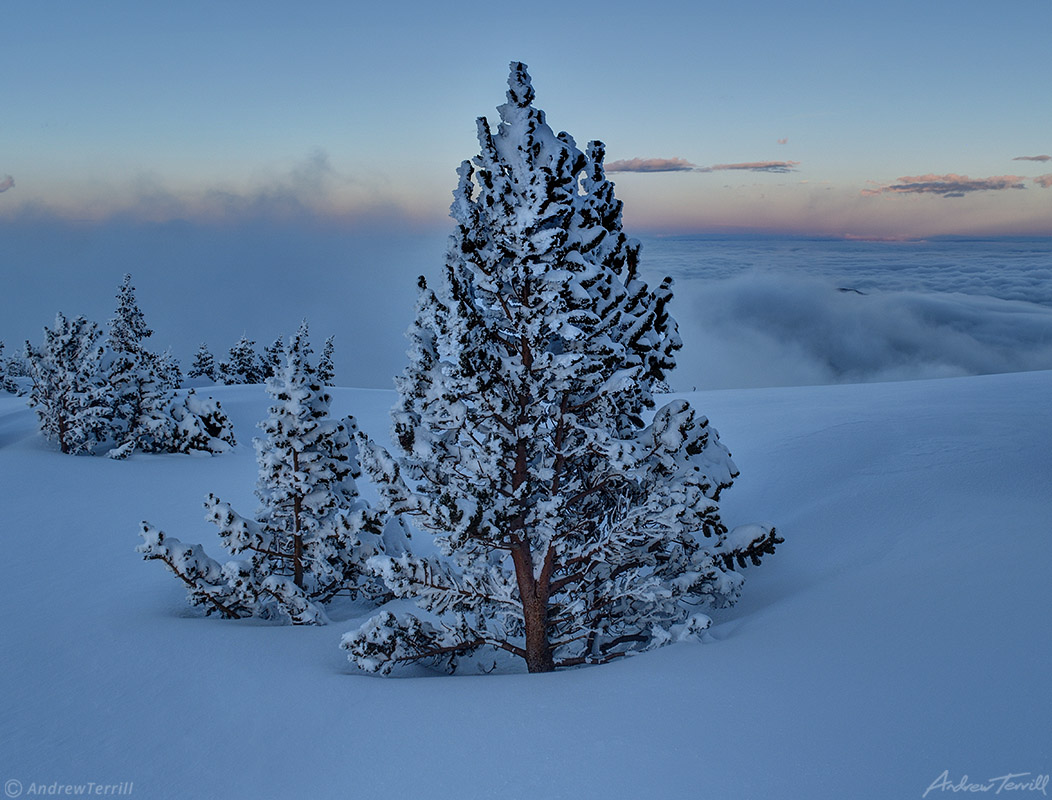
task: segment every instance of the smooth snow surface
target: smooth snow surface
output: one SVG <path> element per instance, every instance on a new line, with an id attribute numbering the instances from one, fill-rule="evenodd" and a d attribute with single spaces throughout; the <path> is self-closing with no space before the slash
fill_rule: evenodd
<path id="1" fill-rule="evenodd" d="M 742 602 L 716 613 L 709 643 L 676 645 L 609 665 L 546 675 L 380 678 L 356 674 L 337 644 L 367 613 L 314 629 L 197 617 L 173 576 L 135 553 L 140 519 L 221 555 L 214 527 L 203 520 L 202 500 L 211 490 L 238 507 L 254 509 L 255 461 L 251 442 L 269 401 L 261 385 L 210 389 L 234 422 L 239 447 L 221 456 L 134 455 L 125 461 L 61 455 L 43 440 L 23 399 L 0 395 L 0 481 L 3 487 L 0 780 L 32 785 L 134 782 L 132 796 L 146 798 L 919 798 L 943 772 L 978 783 L 1008 773 L 1052 772 L 1052 371 L 930 381 L 699 393 L 690 397 L 719 431 L 743 474 L 720 505 L 729 526 L 761 519 L 776 523 L 787 542 L 759 568 L 749 568 Z M 335 390 L 333 414 L 355 413 L 363 430 L 383 438 L 394 394 L 380 391 Z"/>

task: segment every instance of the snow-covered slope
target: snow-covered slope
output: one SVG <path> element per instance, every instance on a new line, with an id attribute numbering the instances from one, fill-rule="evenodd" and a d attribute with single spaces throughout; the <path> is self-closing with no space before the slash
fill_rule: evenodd
<path id="1" fill-rule="evenodd" d="M 141 518 L 221 555 L 213 527 L 203 520 L 201 502 L 209 490 L 241 509 L 255 508 L 252 438 L 268 402 L 263 387 L 219 387 L 213 390 L 235 423 L 241 446 L 219 457 L 137 455 L 124 462 L 59 455 L 37 435 L 32 413 L 16 397 L 0 396 L 2 644 L 0 648 L 0 780 L 22 786 L 133 783 L 133 797 L 490 798 L 875 798 L 920 797 L 940 776 L 977 783 L 1010 773 L 1052 772 L 1052 643 L 1052 371 L 932 381 L 701 393 L 690 396 L 719 430 L 743 473 L 722 504 L 725 522 L 770 520 L 787 540 L 760 568 L 749 569 L 742 603 L 718 615 L 708 644 L 679 645 L 613 664 L 546 675 L 384 679 L 356 674 L 337 645 L 356 620 L 321 628 L 292 628 L 195 616 L 173 576 L 134 553 Z M 363 430 L 383 435 L 392 393 L 337 389 L 334 411 L 356 414 Z"/>

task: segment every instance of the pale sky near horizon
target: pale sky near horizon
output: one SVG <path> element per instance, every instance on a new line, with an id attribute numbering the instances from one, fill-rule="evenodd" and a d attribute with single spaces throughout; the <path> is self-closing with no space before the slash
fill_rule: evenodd
<path id="1" fill-rule="evenodd" d="M 353 225 L 441 227 L 445 221 L 457 163 L 477 152 L 473 119 L 503 103 L 508 61 L 525 60 L 550 124 L 584 142 L 603 139 L 629 227 L 646 232 L 762 231 L 872 237 L 1017 234 L 1052 235 L 1052 112 L 1048 42 L 1052 12 L 1050 0 L 891 2 L 653 2 L 646 5 L 542 0 L 521 7 L 483 2 L 365 4 L 349 2 L 62 2 L 7 0 L 0 51 L 0 219 L 51 214 L 91 221 L 118 215 L 154 220 L 224 221 L 302 215 Z"/>

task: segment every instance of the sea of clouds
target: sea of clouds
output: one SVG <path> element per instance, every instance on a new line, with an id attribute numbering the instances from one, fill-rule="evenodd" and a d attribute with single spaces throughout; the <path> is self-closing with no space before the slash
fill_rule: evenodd
<path id="1" fill-rule="evenodd" d="M 1052 368 L 1052 242 L 1045 240 L 955 240 L 920 242 L 852 242 L 829 240 L 687 237 L 646 241 L 644 261 L 650 277 L 663 271 L 677 278 L 676 314 L 685 343 L 675 388 L 721 388 L 916 379 Z"/>
<path id="2" fill-rule="evenodd" d="M 744 237 L 644 238 L 643 273 L 649 281 L 670 273 L 676 280 L 674 309 L 685 344 L 672 385 L 676 389 L 798 385 L 907 379 L 1052 368 L 1052 240 L 870 242 Z M 263 347 L 309 318 L 316 347 L 330 334 L 335 335 L 337 376 L 340 384 L 387 389 L 406 361 L 404 332 L 413 316 L 417 275 L 439 280 L 449 229 L 413 232 L 409 226 L 379 224 L 352 228 L 300 220 L 219 223 L 115 221 L 76 224 L 45 216 L 0 222 L 3 252 L 0 268 L 0 337 L 9 356 L 28 338 L 36 342 L 57 311 L 107 322 L 122 275 L 130 271 L 158 350 L 169 346 L 186 367 L 202 341 L 219 357 L 244 333 Z"/>

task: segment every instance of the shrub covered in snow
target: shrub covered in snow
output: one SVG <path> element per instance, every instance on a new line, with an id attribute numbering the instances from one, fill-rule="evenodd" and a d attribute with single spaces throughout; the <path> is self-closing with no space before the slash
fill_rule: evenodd
<path id="1" fill-rule="evenodd" d="M 497 132 L 478 120 L 479 156 L 461 165 L 451 213 L 458 224 L 446 260 L 443 286 L 436 293 L 422 279 L 409 363 L 398 382 L 399 404 L 393 415 L 398 457 L 363 439 L 362 464 L 377 482 L 387 505 L 434 535 L 441 555 L 379 554 L 369 562 L 398 596 L 415 598 L 423 615 L 381 613 L 343 639 L 351 660 L 365 670 L 388 673 L 396 663 L 429 660 L 448 668 L 484 647 L 519 655 L 531 672 L 606 661 L 699 634 L 709 623 L 701 608 L 735 601 L 743 582 L 734 565 L 758 560 L 780 541 L 772 527 L 750 526 L 730 533 L 719 517 L 717 501 L 739 472 L 707 419 L 681 399 L 652 412 L 681 343 L 668 309 L 671 280 L 652 290 L 638 276 L 639 245 L 621 231 L 621 206 L 603 172 L 603 144 L 594 141 L 582 152 L 567 133 L 554 134 L 533 102 L 534 92 L 525 65 L 513 63 Z"/>

